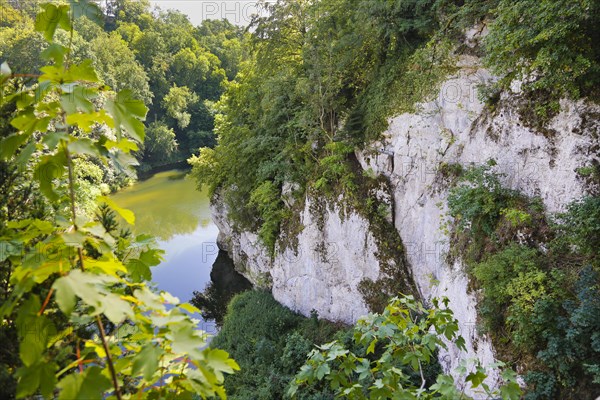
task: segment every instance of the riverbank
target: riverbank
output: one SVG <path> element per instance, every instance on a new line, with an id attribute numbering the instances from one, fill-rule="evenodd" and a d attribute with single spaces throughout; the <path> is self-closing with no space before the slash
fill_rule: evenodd
<path id="1" fill-rule="evenodd" d="M 148 179 L 158 173 L 172 171 L 170 170 L 190 171 L 191 167 L 187 161 L 188 160 L 180 160 L 180 161 L 168 163 L 163 165 L 153 166 L 147 170 L 144 168 L 138 168 L 136 172 L 137 172 L 138 181 L 143 181 Z"/>

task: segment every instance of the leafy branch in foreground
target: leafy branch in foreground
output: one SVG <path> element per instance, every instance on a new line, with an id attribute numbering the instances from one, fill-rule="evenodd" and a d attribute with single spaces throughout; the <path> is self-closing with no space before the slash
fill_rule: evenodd
<path id="1" fill-rule="evenodd" d="M 372 314 L 358 321 L 354 331 L 354 348 L 360 350 L 355 352 L 345 347 L 342 343 L 335 341 L 319 347 L 310 353 L 307 361 L 291 384 L 288 395 L 294 399 L 299 387 L 326 384 L 339 397 L 350 399 L 427 399 L 440 398 L 449 399 L 470 398 L 457 388 L 453 377 L 447 374 L 439 374 L 434 382 L 427 379 L 426 367 L 435 360 L 437 348 L 447 348 L 447 341 L 454 343 L 460 350 L 465 350 L 464 339 L 456 333 L 459 329 L 458 322 L 449 308 L 447 298 L 432 300 L 433 306 L 429 310 L 411 296 L 392 299 L 382 314 Z M 469 383 L 473 392 L 486 398 L 520 399 L 521 391 L 516 381 L 516 374 L 509 369 L 502 370 L 504 384 L 494 391 L 486 382 L 488 376 L 485 368 L 478 363 L 469 370 L 464 362 L 455 372 L 465 377 L 465 382 Z M 497 363 L 491 367 L 504 367 L 503 363 Z"/>
<path id="2" fill-rule="evenodd" d="M 43 33 L 49 45 L 43 56 L 53 64 L 43 67 L 35 86 L 18 86 L 7 65 L 3 65 L 1 79 L 3 104 L 13 103 L 16 111 L 10 125 L 16 130 L 1 141 L 3 159 L 21 163 L 24 169 L 31 170 L 43 196 L 56 205 L 56 214 L 52 220 L 24 219 L 8 221 L 0 232 L 2 246 L 1 261 L 7 260 L 12 264 L 11 294 L 0 308 L 1 323 L 15 325 L 19 334 L 21 366 L 15 374 L 18 378 L 17 397 L 24 398 L 38 393 L 45 397 L 62 399 L 189 398 L 193 395 L 226 397 L 223 385 L 224 375 L 240 368 L 223 350 L 205 348 L 205 333 L 196 329 L 197 322 L 186 313 L 199 311 L 164 292 L 156 293 L 147 281 L 151 277 L 150 268 L 160 262 L 162 252 L 153 248 L 154 241 L 144 234 L 134 238 L 117 234 L 102 223 L 78 209 L 74 160 L 90 158 L 128 168 L 134 160 L 129 153 L 137 150 L 144 137 L 144 120 L 147 110 L 143 103 L 133 99 L 130 91 L 112 92 L 100 83 L 90 60 L 75 65 L 70 62 L 71 49 L 52 41 L 57 28 L 73 34 L 73 18 L 83 14 L 93 18 L 99 11 L 93 2 L 72 0 L 70 5 L 43 4 L 35 28 Z M 134 213 L 120 208 L 106 198 L 98 198 L 98 205 L 105 203 L 129 224 L 134 224 Z"/>

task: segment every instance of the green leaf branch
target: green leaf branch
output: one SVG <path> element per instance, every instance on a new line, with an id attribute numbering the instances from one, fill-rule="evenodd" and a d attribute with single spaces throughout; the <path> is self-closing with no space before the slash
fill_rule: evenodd
<path id="1" fill-rule="evenodd" d="M 11 295 L 0 307 L 0 316 L 17 327 L 20 342 L 19 351 L 22 365 L 15 374 L 18 378 L 17 397 L 22 398 L 38 394 L 48 398 L 68 399 L 189 398 L 193 395 L 225 398 L 224 375 L 233 373 L 240 368 L 223 350 L 206 348 L 206 334 L 197 329 L 198 321 L 189 316 L 198 309 L 164 292 L 158 293 L 148 281 L 151 277 L 150 267 L 160 263 L 162 251 L 153 248 L 154 240 L 144 234 L 134 237 L 119 234 L 103 220 L 87 213 L 78 206 L 78 192 L 75 160 L 91 158 L 103 163 L 120 161 L 123 168 L 130 167 L 128 153 L 137 150 L 144 139 L 144 124 L 147 108 L 127 90 L 114 93 L 100 83 L 91 62 L 71 63 L 70 49 L 52 42 L 56 31 L 62 29 L 72 34 L 74 18 L 82 15 L 93 16 L 97 7 L 92 2 L 72 0 L 69 5 L 49 3 L 43 5 L 35 26 L 50 44 L 43 55 L 50 64 L 42 68 L 36 83 L 30 86 L 9 85 L 15 79 L 6 65 L 2 67 L 3 102 L 14 104 L 15 110 L 11 125 L 15 131 L 1 141 L 2 159 L 14 162 L 22 160 L 26 169 L 31 171 L 41 193 L 54 206 L 55 214 L 51 220 L 29 219 L 9 221 L 0 238 L 1 243 L 11 243 L 2 257 L 14 266 L 10 279 Z M 106 197 L 98 197 L 97 206 L 103 205 L 105 212 L 120 215 L 126 224 L 134 224 L 135 216 Z"/>

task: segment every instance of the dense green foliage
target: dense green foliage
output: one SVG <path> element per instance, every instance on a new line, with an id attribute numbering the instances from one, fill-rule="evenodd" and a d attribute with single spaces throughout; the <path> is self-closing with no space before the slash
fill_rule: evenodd
<path id="1" fill-rule="evenodd" d="M 455 218 L 459 230 L 469 229 L 474 237 L 490 235 L 494 229 L 498 219 L 504 210 L 508 209 L 512 200 L 516 198 L 516 194 L 502 187 L 498 176 L 489 173 L 490 169 L 496 163 L 492 161 L 485 167 L 467 169 L 462 179 L 469 184 L 453 188 L 448 197 L 448 205 L 451 211 L 451 216 Z"/>
<path id="2" fill-rule="evenodd" d="M 0 188 L 0 232 L 4 232 L 8 221 L 32 218 L 44 220 L 52 217 L 53 211 L 49 203 L 43 197 L 36 195 L 39 191 L 38 184 L 33 179 L 33 171 L 29 168 L 19 167 L 16 163 L 12 163 L 2 160 L 0 164 L 0 180 L 2 184 Z M 16 380 L 12 375 L 20 362 L 18 350 L 18 336 L 14 324 L 8 324 L 2 323 L 0 327 L 0 340 L 2 344 L 0 352 L 0 398 L 13 399 L 16 392 Z M 12 272 L 12 262 L 5 255 L 11 245 L 2 240 L 0 247 L 0 303 L 7 302 L 13 289 L 9 283 Z M 15 105 L 2 103 L 2 125 L 1 134 L 3 139 L 12 131 L 7 125 Z"/>
<path id="3" fill-rule="evenodd" d="M 332 338 L 337 331 L 344 327 L 318 319 L 315 313 L 311 318 L 306 318 L 292 312 L 275 301 L 270 293 L 259 291 L 250 291 L 236 296 L 229 305 L 227 314 L 220 332 L 211 342 L 211 346 L 226 350 L 240 364 L 241 372 L 227 377 L 225 381 L 225 388 L 230 399 L 247 399 L 266 400 L 283 398 L 289 384 L 315 344 L 322 344 Z M 329 399 L 333 397 L 328 390 L 321 389 L 302 391 L 302 399 Z"/>
<path id="4" fill-rule="evenodd" d="M 600 48 L 597 43 L 600 38 L 600 5 L 595 0 L 578 0 L 574 1 L 562 0 L 521 0 L 517 1 L 499 0 L 494 14 L 495 18 L 490 26 L 490 33 L 485 40 L 487 59 L 493 71 L 503 78 L 504 85 L 508 85 L 514 79 L 524 80 L 527 91 L 540 89 L 552 92 L 555 100 L 562 96 L 578 98 L 582 95 L 596 95 L 600 81 Z"/>
<path id="5" fill-rule="evenodd" d="M 463 176 L 463 181 L 453 188 L 448 199 L 450 214 L 453 218 L 453 256 L 462 256 L 473 279 L 473 287 L 481 294 L 479 314 L 485 331 L 491 335 L 501 358 L 525 369 L 528 386 L 527 399 L 560 398 L 567 400 L 592 397 L 600 389 L 600 350 L 598 334 L 600 323 L 600 255 L 598 245 L 600 237 L 600 198 L 586 197 L 571 204 L 566 212 L 547 218 L 539 200 L 527 198 L 515 192 L 502 187 L 499 176 L 490 171 L 490 166 L 470 168 Z"/>
<path id="6" fill-rule="evenodd" d="M 271 248 L 286 214 L 282 212 L 281 190 L 284 182 L 299 183 L 298 196 L 310 187 L 331 192 L 352 191 L 357 187 L 352 174 L 354 145 L 376 138 L 386 126 L 386 118 L 394 112 L 412 109 L 415 101 L 434 93 L 435 85 L 448 69 L 450 45 L 444 41 L 427 42 L 437 24 L 428 1 L 390 2 L 367 2 L 352 0 L 337 0 L 325 2 L 281 1 L 268 6 L 268 17 L 256 19 L 252 55 L 242 66 L 235 82 L 229 84 L 226 93 L 219 102 L 216 123 L 218 145 L 214 150 L 202 149 L 200 156 L 190 160 L 200 185 L 207 185 L 213 190 L 220 186 L 233 218 L 240 225 L 260 230 L 262 237 Z"/>
<path id="7" fill-rule="evenodd" d="M 435 398 L 454 399 L 468 399 L 464 392 L 456 388 L 452 376 L 442 373 L 439 368 L 430 368 L 436 365 L 436 352 L 438 348 L 446 348 L 445 340 L 452 342 L 459 348 L 464 350 L 464 339 L 457 334 L 459 327 L 446 300 L 433 299 L 431 308 L 427 309 L 411 297 L 393 298 L 381 314 L 373 314 L 359 320 L 353 331 L 354 348 L 348 348 L 342 343 L 335 341 L 313 350 L 288 391 L 291 396 L 296 397 L 299 388 L 322 381 L 339 397 L 350 399 L 431 399 Z M 468 383 L 479 399 L 490 398 L 519 399 L 521 394 L 514 371 L 506 370 L 502 372 L 503 384 L 499 389 L 491 390 L 485 381 L 487 377 L 486 369 L 478 364 L 469 367 L 464 362 L 457 371 Z"/>
<path id="8" fill-rule="evenodd" d="M 269 15 L 255 19 L 251 54 L 241 66 L 236 81 L 230 84 L 218 105 L 216 124 L 218 144 L 214 150 L 202 149 L 200 156 L 189 159 L 200 186 L 207 185 L 213 192 L 219 187 L 235 222 L 242 227 L 260 231 L 262 239 L 272 250 L 286 218 L 282 189 L 284 182 L 294 183 L 298 189 L 293 195 L 300 197 L 313 187 L 323 191 L 350 194 L 359 187 L 353 169 L 353 150 L 380 137 L 391 115 L 414 110 L 417 103 L 434 95 L 441 80 L 454 70 L 456 56 L 463 51 L 476 52 L 501 79 L 493 90 L 486 90 L 499 98 L 498 90 L 506 89 L 514 79 L 520 79 L 525 93 L 538 101 L 529 106 L 545 121 L 559 109 L 559 97 L 591 96 L 599 84 L 598 5 L 593 1 L 502 1 L 405 0 L 372 2 L 353 0 L 318 1 L 281 0 L 266 6 Z M 481 31 L 488 26 L 489 34 L 471 50 L 463 45 L 464 29 L 475 27 Z"/>
<path id="9" fill-rule="evenodd" d="M 170 140 L 173 144 L 159 157 L 149 151 L 139 152 L 135 155 L 141 163 L 140 170 L 145 171 L 155 166 L 184 160 L 200 148 L 214 145 L 214 114 L 211 103 L 219 99 L 226 81 L 234 78 L 244 54 L 242 44 L 245 40 L 243 30 L 226 21 L 205 21 L 200 27 L 194 27 L 185 15 L 175 11 L 163 11 L 151 10 L 149 1 L 131 0 L 106 1 L 100 26 L 86 17 L 75 20 L 73 37 L 57 31 L 56 41 L 72 48 L 72 61 L 91 59 L 101 81 L 116 90 L 128 89 L 149 108 L 148 123 L 165 125 L 166 129 L 160 130 L 153 129 L 154 133 L 164 133 L 162 140 Z M 9 62 L 16 74 L 34 76 L 40 66 L 40 54 L 48 47 L 41 34 L 33 28 L 38 1 L 30 0 L 15 2 L 3 0 L 0 27 L 0 59 Z"/>
<path id="10" fill-rule="evenodd" d="M 292 398 L 309 400 L 343 398 L 356 399 L 419 398 L 468 398 L 455 386 L 453 378 L 442 373 L 437 360 L 437 349 L 446 346 L 446 339 L 463 348 L 464 340 L 457 334 L 458 324 L 444 299 L 443 306 L 434 300 L 432 309 L 427 309 L 410 296 L 392 300 L 381 314 L 373 314 L 363 318 L 351 329 L 318 319 L 315 312 L 307 319 L 278 304 L 268 292 L 251 291 L 235 296 L 229 306 L 224 325 L 210 345 L 225 349 L 240 363 L 241 371 L 225 378 L 225 386 L 229 397 L 235 399 L 269 399 Z M 520 394 L 515 373 L 507 369 L 502 374 L 504 383 L 499 390 L 491 390 L 486 383 L 487 370 L 478 364 L 469 365 L 465 362 L 458 371 L 476 392 L 488 399 L 498 395 L 505 399 L 518 399 Z"/>
<path id="11" fill-rule="evenodd" d="M 132 175 L 129 166 L 141 161 L 140 171 L 186 159 L 202 147 L 201 154 L 190 158 L 197 181 L 223 197 L 236 224 L 256 231 L 273 253 L 284 228 L 291 238 L 302 226 L 292 219 L 306 194 L 319 192 L 335 203 L 340 197 L 372 221 L 382 263 L 383 279 L 361 282 L 361 290 L 370 306 L 383 308 L 392 292 L 410 292 L 401 239 L 387 221 L 387 208 L 372 193 L 382 187 L 359 169 L 353 151 L 380 138 L 391 115 L 415 110 L 419 101 L 432 99 L 441 80 L 455 70 L 455 59 L 462 51 L 478 54 L 501 79 L 491 92 L 496 99 L 517 78 L 528 98 L 541 100 L 527 106 L 545 118 L 558 110 L 560 97 L 595 99 L 600 81 L 600 10 L 597 0 L 527 0 L 451 0 L 329 1 L 283 0 L 265 4 L 267 14 L 257 18 L 248 32 L 225 21 L 206 21 L 196 28 L 178 11 L 152 11 L 148 0 L 106 0 L 101 11 L 88 0 L 42 4 L 37 0 L 0 0 L 0 58 L 10 63 L 2 65 L 0 236 L 0 340 L 21 345 L 2 348 L 1 383 L 3 397 L 42 395 L 61 399 L 224 395 L 223 383 L 234 398 L 280 398 L 312 345 L 329 341 L 338 327 L 314 318 L 305 319 L 280 306 L 267 294 L 252 292 L 236 298 L 213 346 L 228 349 L 244 368 L 241 374 L 223 378 L 238 367 L 222 350 L 200 348 L 205 339 L 185 312 L 197 310 L 149 287 L 150 268 L 161 260 L 151 238 L 119 228 L 116 215 L 132 224 L 134 216 L 101 196 L 127 184 Z M 599 268 L 600 204 L 595 196 L 573 203 L 567 212 L 548 218 L 539 202 L 504 188 L 489 167 L 468 170 L 449 198 L 453 244 L 450 256 L 464 258 L 481 302 L 480 317 L 502 356 L 527 371 L 528 398 L 583 398 L 596 392 L 600 383 L 600 273 Z M 409 299 L 394 300 L 381 314 L 362 320 L 353 343 L 333 343 L 312 351 L 308 363 L 296 380 L 297 398 L 330 398 L 343 391 L 357 398 L 403 395 L 456 396 L 452 380 L 442 374 L 434 384 L 424 370 L 442 341 L 428 329 L 433 328 L 452 341 L 456 324 L 447 308 L 426 309 Z M 480 44 L 467 50 L 462 44 L 464 29 L 472 27 L 490 31 Z M 484 372 L 478 365 L 468 376 L 474 386 L 480 386 Z M 515 398 L 514 384 L 502 396 Z"/>
<path id="12" fill-rule="evenodd" d="M 100 20 L 100 10 L 90 1 L 73 1 L 69 4 L 42 3 L 34 25 L 48 43 L 42 56 L 46 63 L 34 80 L 25 81 L 2 63 L 0 79 L 3 113 L 1 152 L 3 180 L 2 217 L 0 228 L 0 260 L 2 271 L 1 333 L 6 354 L 2 354 L 2 398 L 23 398 L 40 395 L 45 398 L 76 399 L 193 397 L 224 397 L 223 376 L 240 368 L 223 350 L 205 348 L 206 336 L 189 315 L 200 310 L 152 287 L 150 267 L 160 263 L 162 252 L 154 248 L 154 239 L 142 233 L 135 237 L 126 229 L 118 229 L 117 214 L 129 225 L 133 225 L 135 216 L 94 190 L 103 177 L 99 165 L 130 168 L 134 159 L 130 154 L 144 142 L 144 120 L 148 111 L 143 102 L 134 98 L 132 89 L 113 91 L 101 81 L 90 59 L 76 60 L 73 49 L 53 40 L 65 36 L 74 37 L 73 20 L 84 15 L 91 20 Z M 24 203 L 15 207 L 11 202 L 20 200 Z M 10 378 L 17 378 L 16 389 Z"/>
<path id="13" fill-rule="evenodd" d="M 482 91 L 491 106 L 515 80 L 520 80 L 526 106 L 519 109 L 526 123 L 545 133 L 543 125 L 560 109 L 560 97 L 596 99 L 600 79 L 598 2 L 590 1 L 419 0 L 371 2 L 353 0 L 315 1 L 280 0 L 268 6 L 268 16 L 255 19 L 251 53 L 217 105 L 216 128 L 218 143 L 215 149 L 202 149 L 200 156 L 189 159 L 200 187 L 206 185 L 226 203 L 230 217 L 240 228 L 254 230 L 272 252 L 291 244 L 301 225 L 293 219 L 306 196 L 317 193 L 334 203 L 340 199 L 385 231 L 385 206 L 369 196 L 369 180 L 358 167 L 353 151 L 380 138 L 390 115 L 415 110 L 417 103 L 432 97 L 442 79 L 454 70 L 455 57 L 464 53 L 479 55 L 500 81 Z M 592 307 L 579 298 L 592 296 L 578 287 L 580 279 L 595 280 L 597 250 L 590 239 L 595 238 L 593 200 L 584 200 L 555 224 L 546 219 L 541 200 L 530 199 L 504 187 L 488 167 L 445 172 L 459 176 L 464 173 L 463 180 L 451 193 L 448 202 L 453 219 L 451 256 L 464 258 L 474 287 L 481 295 L 481 319 L 500 350 L 500 358 L 507 358 L 528 370 L 529 396 L 577 396 L 591 391 L 597 364 L 577 365 L 580 360 L 593 360 L 597 349 L 591 344 L 576 351 L 566 344 L 556 347 L 562 335 L 570 335 L 583 343 L 592 338 L 584 326 L 595 326 L 594 316 L 575 311 Z M 399 283 L 403 265 L 402 242 L 385 234 L 377 240 L 392 261 L 386 279 Z M 371 306 L 386 304 L 388 292 L 381 282 L 361 282 L 362 294 Z M 488 35 L 471 46 L 464 46 L 465 29 L 473 28 Z M 575 376 L 584 376 L 581 386 L 572 384 Z M 552 331 L 548 326 L 562 326 Z M 561 355 L 558 348 L 570 353 Z"/>
<path id="14" fill-rule="evenodd" d="M 159 162 L 164 161 L 168 161 L 177 149 L 178 145 L 176 140 L 176 136 L 173 130 L 161 121 L 150 123 L 146 130 L 146 136 L 143 148 L 145 159 Z"/>

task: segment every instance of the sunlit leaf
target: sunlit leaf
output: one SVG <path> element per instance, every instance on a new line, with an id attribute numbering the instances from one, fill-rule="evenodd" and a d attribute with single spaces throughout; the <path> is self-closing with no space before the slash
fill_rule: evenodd
<path id="1" fill-rule="evenodd" d="M 193 314 L 196 313 L 200 314 L 201 312 L 201 310 L 194 306 L 188 303 L 183 303 L 179 305 L 179 307 Z"/>
<path id="2" fill-rule="evenodd" d="M 163 353 L 162 349 L 153 344 L 146 344 L 143 348 L 134 358 L 132 368 L 132 375 L 135 376 L 140 373 L 141 373 L 146 381 L 151 381 L 158 368 L 159 360 Z"/>
<path id="3" fill-rule="evenodd" d="M 109 141 L 107 141 L 105 145 L 107 149 L 117 148 L 125 153 L 129 153 L 131 151 L 137 151 L 139 148 L 137 144 L 133 141 L 126 138 L 122 138 L 119 142 Z"/>
<path id="4" fill-rule="evenodd" d="M 113 118 L 115 122 L 115 127 L 119 135 L 124 131 L 139 142 L 143 142 L 144 138 L 144 125 L 142 122 L 145 118 L 148 110 L 142 101 L 135 99 L 131 90 L 126 89 L 121 91 L 116 95 L 115 99 L 107 101 L 106 107 Z"/>
<path id="5" fill-rule="evenodd" d="M 128 318 L 133 318 L 133 313 L 132 308 L 130 303 L 122 299 L 119 295 L 112 293 L 106 293 L 102 299 L 102 309 L 105 316 L 114 324 L 120 324 Z"/>
<path id="6" fill-rule="evenodd" d="M 128 224 L 133 225 L 135 224 L 135 214 L 130 210 L 119 207 L 113 200 L 108 197 L 104 196 L 99 196 L 96 200 L 100 203 L 105 203 L 112 209 L 120 215 Z"/>
<path id="7" fill-rule="evenodd" d="M 11 121 L 11 125 L 20 131 L 24 134 L 29 135 L 35 131 L 46 131 L 51 120 L 51 118 L 47 117 L 43 117 L 39 118 L 35 115 L 32 110 L 28 111 L 20 114 Z"/>
<path id="8" fill-rule="evenodd" d="M 94 316 L 98 314 L 103 310 L 103 300 L 104 296 L 99 292 L 97 285 L 115 280 L 107 276 L 97 275 L 84 272 L 76 269 L 71 271 L 67 275 L 62 277 L 55 281 L 54 286 L 56 291 L 57 301 L 62 311 L 63 307 L 67 310 L 72 309 L 74 294 L 78 297 L 86 304 L 96 309 Z"/>
<path id="9" fill-rule="evenodd" d="M 231 374 L 235 372 L 241 370 L 239 366 L 233 359 L 229 358 L 229 355 L 226 351 L 218 349 L 207 349 L 205 356 L 209 366 L 214 370 L 218 380 L 221 381 L 224 379 L 223 373 Z"/>
<path id="10" fill-rule="evenodd" d="M 0 159 L 5 160 L 13 156 L 19 147 L 23 145 L 29 138 L 31 134 L 11 134 L 0 141 Z"/>
<path id="11" fill-rule="evenodd" d="M 87 17 L 90 20 L 99 24 L 102 22 L 102 12 L 100 8 L 96 2 L 92 0 L 69 0 L 74 19 L 75 18 L 79 18 L 83 16 Z"/>
<path id="12" fill-rule="evenodd" d="M 61 177 L 65 174 L 66 159 L 63 152 L 52 155 L 43 157 L 41 161 L 37 166 L 34 173 L 34 177 L 40 183 L 40 190 L 50 201 L 56 201 L 59 197 L 53 186 L 53 180 Z"/>
<path id="13" fill-rule="evenodd" d="M 92 259 L 86 258 L 86 264 L 87 268 L 99 271 L 108 275 L 117 276 L 117 272 L 127 272 L 127 270 L 123 264 L 118 260 L 112 258 L 107 260 L 97 259 Z"/>
<path id="14" fill-rule="evenodd" d="M 63 65 L 64 59 L 67 54 L 70 50 L 68 48 L 57 43 L 51 43 L 42 53 L 42 58 L 49 61 L 53 61 L 59 67 Z"/>
<path id="15" fill-rule="evenodd" d="M 94 68 L 92 60 L 86 59 L 79 64 L 75 64 L 70 67 L 68 71 L 67 78 L 66 82 L 74 82 L 78 81 L 83 82 L 92 82 L 94 83 L 99 81 L 95 68 Z"/>
<path id="16" fill-rule="evenodd" d="M 72 91 L 66 93 L 61 96 L 61 104 L 64 110 L 69 114 L 75 114 L 79 112 L 90 113 L 94 112 L 94 106 L 91 101 L 94 98 L 98 95 L 93 91 L 82 86 L 75 86 Z"/>
<path id="17" fill-rule="evenodd" d="M 67 280 L 63 279 L 59 279 L 53 283 L 53 287 L 55 290 L 55 299 L 61 311 L 66 315 L 70 315 L 73 311 L 77 303 L 77 299 L 75 293 L 71 285 Z"/>
<path id="18" fill-rule="evenodd" d="M 200 348 L 204 345 L 204 341 L 199 335 L 197 331 L 190 325 L 186 325 L 179 327 L 174 327 L 174 330 L 168 336 L 172 341 L 172 348 L 175 353 L 187 354 L 191 357 L 196 358 L 201 357 L 201 353 Z"/>
<path id="19" fill-rule="evenodd" d="M 70 232 L 65 232 L 60 235 L 66 245 L 72 247 L 77 247 L 81 248 L 85 242 L 86 241 L 86 237 L 82 232 L 76 231 L 68 231 Z"/>
<path id="20" fill-rule="evenodd" d="M 76 113 L 68 115 L 66 120 L 67 124 L 72 125 L 76 125 L 81 129 L 86 132 L 90 132 L 93 126 L 97 124 L 100 125 L 105 124 L 110 128 L 115 127 L 112 118 L 108 115 L 107 115 L 105 109 L 100 111 L 91 113 Z M 137 146 L 136 148 L 133 150 L 137 150 Z"/>
<path id="21" fill-rule="evenodd" d="M 377 340 L 375 339 L 373 339 L 370 343 L 368 347 L 367 348 L 366 354 L 370 354 L 374 352 L 375 350 L 375 345 L 377 344 Z"/>
<path id="22" fill-rule="evenodd" d="M 57 5 L 49 3 L 45 3 L 40 5 L 43 10 L 42 12 L 37 14 L 35 25 L 36 30 L 43 33 L 47 41 L 51 41 L 52 40 L 57 29 L 59 27 L 67 31 L 71 30 L 71 25 L 68 5 Z"/>
<path id="23" fill-rule="evenodd" d="M 85 369 L 83 373 L 74 373 L 67 376 L 60 381 L 57 385 L 61 390 L 57 400 L 72 400 L 76 399 L 97 400 L 101 400 L 105 398 L 105 392 L 112 387 L 111 382 L 107 377 L 102 374 L 102 369 L 96 366 L 92 366 Z"/>

